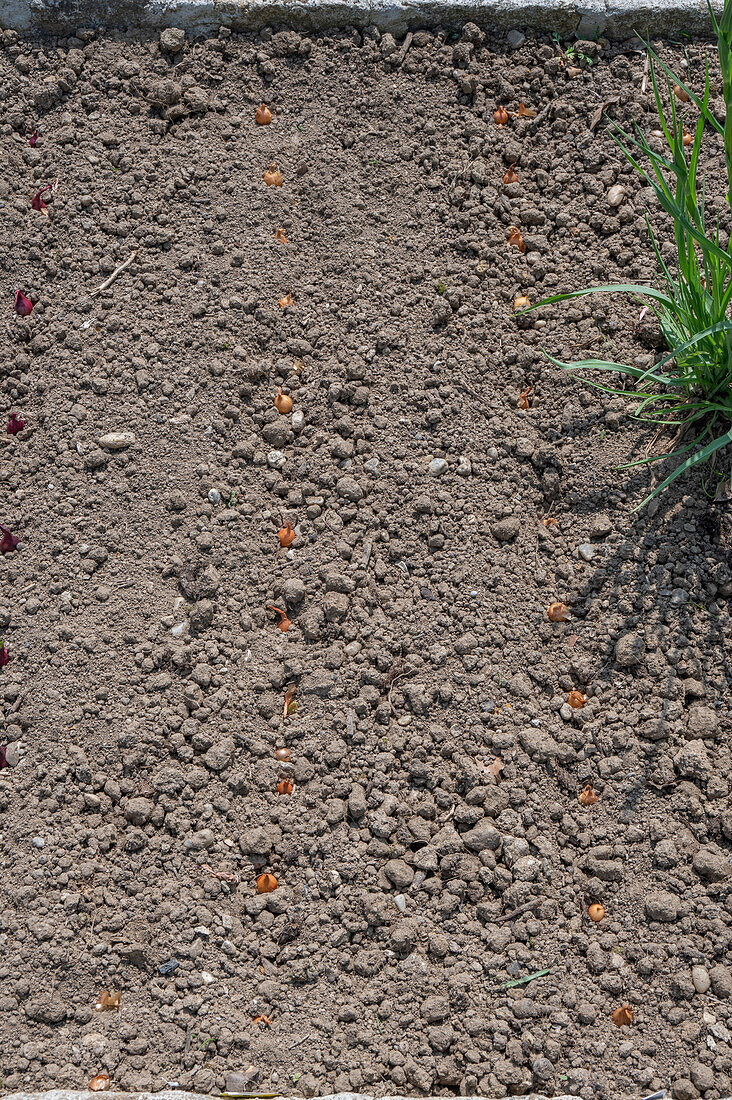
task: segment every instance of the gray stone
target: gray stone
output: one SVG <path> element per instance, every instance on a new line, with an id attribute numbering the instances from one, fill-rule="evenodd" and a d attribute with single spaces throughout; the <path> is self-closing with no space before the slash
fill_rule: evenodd
<path id="1" fill-rule="evenodd" d="M 187 851 L 202 851 L 211 848 L 215 843 L 216 838 L 211 829 L 203 829 L 202 830 L 188 833 L 185 838 L 184 845 Z"/>
<path id="2" fill-rule="evenodd" d="M 508 32 L 507 39 L 507 44 L 509 48 L 515 50 L 520 48 L 526 40 L 526 36 L 518 30 L 513 29 Z"/>
<path id="3" fill-rule="evenodd" d="M 448 462 L 443 458 L 436 458 L 430 461 L 428 468 L 430 475 L 436 477 L 443 475 L 448 470 Z"/>
<path id="4" fill-rule="evenodd" d="M 117 452 L 122 451 L 133 445 L 136 441 L 136 437 L 134 433 L 130 432 L 112 432 L 101 436 L 98 440 L 99 447 L 106 451 Z"/>

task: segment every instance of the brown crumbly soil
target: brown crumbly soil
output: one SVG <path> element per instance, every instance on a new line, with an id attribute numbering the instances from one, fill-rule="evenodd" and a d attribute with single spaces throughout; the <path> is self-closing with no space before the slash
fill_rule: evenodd
<path id="1" fill-rule="evenodd" d="M 26 429 L 0 438 L 0 521 L 23 539 L 20 550 L 0 557 L 0 626 L 11 660 L 0 672 L 0 739 L 15 766 L 0 772 L 3 915 L 0 1012 L 3 1088 L 79 1087 L 107 1072 L 115 1088 L 314 1092 L 571 1093 L 589 1100 L 616 1100 L 664 1088 L 681 1100 L 732 1093 L 732 900 L 728 675 L 731 582 L 722 512 L 709 506 L 699 474 L 640 514 L 631 511 L 651 487 L 649 472 L 614 468 L 664 443 L 628 419 L 626 398 L 586 390 L 541 354 L 652 362 L 659 342 L 632 301 L 599 297 L 515 318 L 514 297 L 656 276 L 643 215 L 649 196 L 593 116 L 603 103 L 621 125 L 657 126 L 634 43 L 582 47 L 592 64 L 531 36 L 516 49 L 469 26 L 401 41 L 355 30 L 316 40 L 283 30 L 182 42 L 111 33 L 41 43 L 2 36 L 2 413 L 19 412 Z M 700 88 L 708 49 L 659 47 Z M 29 209 L 33 194 L 59 177 L 46 217 Z M 101 990 L 121 993 L 119 1011 L 94 1011 Z M 26 319 L 11 311 L 18 286 L 36 303 Z M 709 138 L 711 181 L 723 178 L 718 141 Z M 277 531 L 289 520 L 297 534 L 290 550 L 279 548 Z M 136 249 L 136 259 L 105 291 L 96 289 Z M 569 623 L 548 621 L 552 601 L 571 607 Z M 620 1030 L 610 1014 L 627 1003 L 634 1023 Z M 260 896 L 254 880 L 267 871 L 280 887 Z M 284 416 L 272 404 L 278 385 L 294 404 Z M 275 162 L 285 182 L 267 188 L 262 173 Z M 270 604 L 287 610 L 293 626 L 281 633 Z M 271 126 L 254 124 L 260 100 L 274 112 Z M 525 254 L 506 243 L 511 225 L 522 230 Z M 592 807 L 577 801 L 587 783 L 600 795 Z M 512 114 L 503 130 L 492 119 L 499 103 Z M 572 689 L 589 696 L 581 710 L 566 704 Z M 296 710 L 283 719 L 283 699 L 293 685 Z M 591 902 L 606 908 L 600 924 L 587 919 Z M 104 435 L 131 432 L 114 451 Z M 516 118 L 521 100 L 540 117 Z"/>

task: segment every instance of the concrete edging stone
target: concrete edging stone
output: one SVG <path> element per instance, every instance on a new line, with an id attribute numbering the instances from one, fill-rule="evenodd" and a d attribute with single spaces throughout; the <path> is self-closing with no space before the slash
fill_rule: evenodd
<path id="1" fill-rule="evenodd" d="M 220 1093 L 216 1097 L 178 1090 L 169 1090 L 156 1093 L 144 1092 L 105 1092 L 105 1100 L 220 1100 Z M 99 1094 L 91 1091 L 76 1091 L 59 1089 L 45 1092 L 16 1092 L 6 1096 L 3 1100 L 99 1100 Z M 340 1093 L 313 1098 L 313 1100 L 415 1100 L 415 1097 L 390 1096 L 377 1098 L 366 1094 Z M 521 1096 L 508 1097 L 504 1100 L 578 1100 L 575 1096 L 568 1095 L 548 1097 L 543 1094 L 532 1093 Z M 446 1100 L 443 1096 L 419 1098 L 421 1100 Z M 281 1096 L 277 1100 L 302 1100 L 302 1098 Z M 476 1100 L 476 1097 L 457 1097 L 452 1100 Z M 666 1096 L 670 1100 L 670 1091 Z M 619 1095 L 616 1100 L 623 1100 Z M 234 1097 L 240 1094 L 230 1094 Z"/>
<path id="2" fill-rule="evenodd" d="M 447 25 L 471 20 L 494 30 L 529 28 L 588 38 L 600 35 L 617 39 L 629 38 L 635 30 L 655 36 L 673 35 L 681 31 L 688 35 L 709 35 L 712 28 L 705 0 L 0 0 L 0 27 L 27 33 L 69 34 L 80 27 L 131 27 L 148 31 L 173 25 L 193 32 L 208 33 L 223 25 L 236 30 L 255 30 L 267 25 L 281 24 L 307 31 L 327 30 L 345 26 L 374 26 L 399 33 L 418 26 Z M 713 0 L 713 7 L 721 13 L 724 0 Z"/>
<path id="3" fill-rule="evenodd" d="M 157 1093 L 143 1092 L 107 1092 L 103 1094 L 106 1100 L 220 1100 L 220 1094 L 215 1097 L 178 1090 L 168 1090 Z M 88 1091 L 75 1091 L 59 1089 L 45 1092 L 16 1092 L 4 1098 L 4 1100 L 99 1100 L 99 1093 Z M 415 1100 L 414 1097 L 393 1096 L 377 1098 L 364 1094 L 340 1093 L 313 1098 L 313 1100 Z M 504 1100 L 578 1100 L 570 1095 L 548 1097 L 543 1094 L 533 1093 L 527 1095 L 508 1097 Z M 302 1098 L 288 1097 L 281 1096 L 277 1100 L 302 1100 Z M 426 1097 L 419 1100 L 445 1100 L 445 1097 Z M 476 1100 L 476 1097 L 457 1097 L 452 1100 Z M 239 1094 L 231 1094 L 233 1098 Z"/>

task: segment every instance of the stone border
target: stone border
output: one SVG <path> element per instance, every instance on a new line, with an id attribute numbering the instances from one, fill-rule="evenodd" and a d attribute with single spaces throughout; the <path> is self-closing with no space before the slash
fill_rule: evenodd
<path id="1" fill-rule="evenodd" d="M 219 1094 L 215 1097 L 190 1092 L 175 1090 L 168 1090 L 157 1093 L 143 1092 L 108 1092 L 104 1094 L 106 1100 L 217 1100 L 230 1095 L 233 1099 L 243 1094 Z M 17 1092 L 5 1097 L 4 1100 L 99 1100 L 99 1094 L 90 1091 L 52 1090 L 45 1092 Z M 366 1094 L 340 1093 L 313 1098 L 313 1100 L 415 1100 L 415 1097 L 390 1096 L 377 1098 Z M 504 1100 L 577 1100 L 576 1097 L 568 1095 L 548 1097 L 544 1094 L 532 1093 L 528 1095 L 509 1097 Z M 660 1100 L 665 1093 L 665 1100 L 670 1100 L 670 1090 L 661 1091 L 636 1100 Z M 277 1100 L 302 1100 L 302 1098 L 280 1096 Z M 422 1100 L 446 1100 L 440 1096 L 422 1098 Z M 452 1100 L 477 1100 L 473 1097 L 457 1097 Z M 615 1100 L 623 1100 L 619 1095 Z M 729 1096 L 726 1100 L 732 1100 Z"/>
<path id="2" fill-rule="evenodd" d="M 78 27 L 130 27 L 151 30 L 174 25 L 195 33 L 207 33 L 222 25 L 238 30 L 256 30 L 265 25 L 287 25 L 307 32 L 349 26 L 373 26 L 399 33 L 420 26 L 448 25 L 472 20 L 487 28 L 501 30 L 527 28 L 582 37 L 604 36 L 623 39 L 631 36 L 635 30 L 655 36 L 676 34 L 707 35 L 711 30 L 706 0 L 0 0 L 0 27 L 25 32 L 67 35 Z M 714 9 L 721 12 L 723 0 L 713 0 Z"/>
<path id="3" fill-rule="evenodd" d="M 105 1100 L 220 1100 L 221 1095 L 225 1097 L 229 1094 L 219 1094 L 215 1097 L 177 1090 L 168 1090 L 157 1093 L 141 1092 L 128 1093 L 111 1091 L 103 1094 Z M 88 1091 L 52 1090 L 47 1092 L 16 1092 L 4 1098 L 4 1100 L 100 1100 L 100 1093 Z M 313 1100 L 415 1100 L 414 1097 L 391 1096 L 378 1098 L 363 1094 L 341 1093 L 313 1098 Z M 550 1100 L 543 1094 L 532 1093 L 528 1095 L 508 1098 L 505 1100 Z M 551 1100 L 578 1100 L 575 1096 L 553 1096 Z M 277 1100 L 302 1100 L 302 1098 L 281 1096 Z M 445 1097 L 424 1097 L 422 1100 L 445 1100 Z M 452 1100 L 476 1100 L 476 1097 L 457 1097 Z M 241 1094 L 230 1094 L 233 1099 Z"/>

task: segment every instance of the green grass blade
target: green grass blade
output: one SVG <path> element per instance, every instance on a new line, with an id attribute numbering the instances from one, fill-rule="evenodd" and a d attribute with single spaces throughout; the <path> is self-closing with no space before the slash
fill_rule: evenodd
<path id="1" fill-rule="evenodd" d="M 675 384 L 675 380 L 669 377 L 653 374 L 646 370 L 626 364 L 620 364 L 610 361 L 605 361 L 593 359 L 581 360 L 571 363 L 565 363 L 544 352 L 548 359 L 555 365 L 565 370 L 574 371 L 584 370 L 615 371 L 636 379 L 650 379 L 660 385 L 667 385 L 671 386 Z"/>
<path id="2" fill-rule="evenodd" d="M 632 511 L 637 511 L 670 485 L 679 477 L 698 464 L 706 461 L 719 449 L 732 443 L 732 429 L 718 437 L 699 451 L 689 457 L 683 462 L 640 503 Z"/>
<path id="3" fill-rule="evenodd" d="M 572 291 L 549 296 L 521 311 L 521 314 L 527 313 L 540 307 L 561 301 L 565 301 L 595 293 L 608 293 L 612 292 L 633 294 L 639 296 L 645 296 L 660 302 L 670 309 L 674 308 L 675 304 L 672 298 L 655 288 L 636 284 L 605 284 L 598 286 Z"/>

